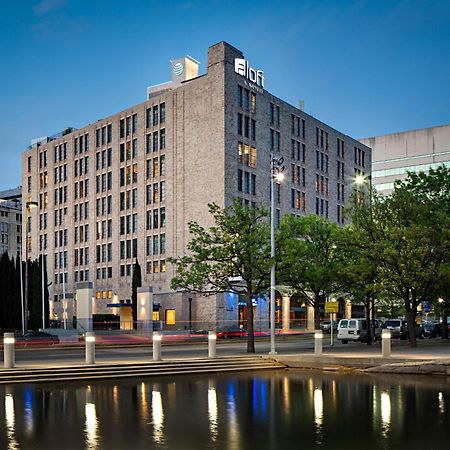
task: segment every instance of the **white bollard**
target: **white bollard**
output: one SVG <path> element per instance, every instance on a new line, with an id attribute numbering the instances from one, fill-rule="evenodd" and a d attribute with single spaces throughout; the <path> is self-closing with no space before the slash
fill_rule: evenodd
<path id="1" fill-rule="evenodd" d="M 95 364 L 95 336 L 94 332 L 86 332 L 85 337 L 85 350 L 86 364 L 90 364 L 91 365 Z"/>
<path id="2" fill-rule="evenodd" d="M 382 356 L 383 358 L 387 358 L 391 356 L 391 332 L 387 330 L 383 330 L 382 333 Z"/>
<path id="3" fill-rule="evenodd" d="M 315 356 L 321 356 L 323 352 L 323 334 L 321 330 L 316 330 L 314 334 L 315 346 Z"/>
<path id="4" fill-rule="evenodd" d="M 153 332 L 153 360 L 156 361 L 161 361 L 161 346 L 162 336 L 160 332 Z"/>
<path id="5" fill-rule="evenodd" d="M 8 369 L 10 368 L 14 368 L 15 366 L 15 350 L 14 346 L 15 342 L 14 333 L 4 333 L 4 337 L 3 341 L 4 345 L 4 368 Z"/>
<path id="6" fill-rule="evenodd" d="M 214 331 L 209 331 L 208 336 L 208 357 L 211 358 L 216 358 L 216 345 L 217 339 L 216 332 Z"/>

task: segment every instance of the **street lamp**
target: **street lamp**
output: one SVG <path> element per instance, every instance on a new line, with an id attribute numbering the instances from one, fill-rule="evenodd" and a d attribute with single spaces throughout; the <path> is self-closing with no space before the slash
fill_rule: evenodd
<path id="1" fill-rule="evenodd" d="M 22 303 L 22 315 L 23 319 L 22 324 L 22 330 L 24 334 L 28 328 L 28 243 L 28 238 L 29 226 L 28 219 L 32 209 L 38 207 L 38 203 L 30 200 L 26 202 L 25 233 L 25 277 L 24 296 L 24 300 Z M 21 264 L 22 262 L 22 255 L 21 257 Z"/>
<path id="2" fill-rule="evenodd" d="M 272 261 L 270 285 L 270 350 L 269 354 L 274 355 L 276 354 L 275 345 L 275 259 L 275 216 L 274 212 L 275 208 L 275 194 L 274 190 L 275 186 L 275 182 L 280 183 L 284 177 L 283 170 L 284 172 L 284 157 L 275 157 L 271 153 L 271 206 L 270 211 L 271 233 L 271 255 Z"/>

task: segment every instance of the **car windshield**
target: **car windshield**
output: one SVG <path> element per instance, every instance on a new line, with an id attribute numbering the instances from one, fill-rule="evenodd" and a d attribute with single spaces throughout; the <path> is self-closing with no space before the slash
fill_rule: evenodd
<path id="1" fill-rule="evenodd" d="M 400 326 L 400 321 L 398 320 L 389 320 L 385 322 L 385 326 L 390 326 L 395 327 Z"/>
<path id="2" fill-rule="evenodd" d="M 348 324 L 348 321 L 346 320 L 341 320 L 340 324 L 339 325 L 340 328 L 347 328 Z"/>

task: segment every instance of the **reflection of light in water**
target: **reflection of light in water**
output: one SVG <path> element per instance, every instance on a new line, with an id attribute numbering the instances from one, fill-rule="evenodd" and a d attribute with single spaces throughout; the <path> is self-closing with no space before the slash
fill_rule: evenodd
<path id="1" fill-rule="evenodd" d="M 445 413 L 445 406 L 443 394 L 444 393 L 440 392 L 438 394 L 438 403 L 440 412 L 443 414 Z"/>
<path id="2" fill-rule="evenodd" d="M 147 423 L 148 407 L 146 392 L 146 386 L 144 382 L 142 382 L 141 385 L 141 405 L 142 419 L 144 424 Z"/>
<path id="3" fill-rule="evenodd" d="M 93 450 L 99 448 L 98 435 L 98 421 L 96 413 L 96 408 L 94 403 L 85 403 L 85 411 L 86 421 L 85 425 L 86 441 L 87 447 L 89 450 Z"/>
<path id="4" fill-rule="evenodd" d="M 288 375 L 283 378 L 283 396 L 285 412 L 287 414 L 291 413 L 290 412 L 290 388 Z"/>
<path id="5" fill-rule="evenodd" d="M 33 396 L 32 392 L 30 388 L 26 388 L 25 395 L 25 417 L 24 417 L 26 428 L 27 433 L 30 434 L 33 432 L 34 423 L 33 418 Z M 64 393 L 65 395 L 65 390 Z"/>
<path id="6" fill-rule="evenodd" d="M 239 431 L 236 412 L 235 395 L 233 381 L 228 382 L 227 408 L 229 420 L 228 433 L 228 438 L 229 442 L 227 447 L 232 449 L 239 448 Z"/>
<path id="7" fill-rule="evenodd" d="M 218 415 L 217 394 L 215 388 L 211 387 L 208 390 L 208 411 L 211 439 L 216 442 L 218 430 Z"/>
<path id="8" fill-rule="evenodd" d="M 381 418 L 383 429 L 383 435 L 386 437 L 389 430 L 391 417 L 391 400 L 389 394 L 385 392 L 381 392 Z"/>
<path id="9" fill-rule="evenodd" d="M 154 442 L 159 444 L 163 443 L 163 437 L 164 415 L 161 392 L 153 390 L 152 393 L 152 410 L 153 432 L 153 436 Z"/>
<path id="10" fill-rule="evenodd" d="M 19 449 L 18 443 L 15 437 L 15 419 L 14 402 L 13 397 L 10 393 L 5 396 L 5 412 L 6 426 L 8 442 L 8 450 L 14 450 Z"/>
<path id="11" fill-rule="evenodd" d="M 321 389 L 316 388 L 314 391 L 314 411 L 315 423 L 318 428 L 320 428 L 323 422 L 323 393 Z"/>
<path id="12" fill-rule="evenodd" d="M 333 409 L 336 408 L 337 400 L 337 394 L 336 381 L 334 380 L 332 380 L 332 401 Z"/>

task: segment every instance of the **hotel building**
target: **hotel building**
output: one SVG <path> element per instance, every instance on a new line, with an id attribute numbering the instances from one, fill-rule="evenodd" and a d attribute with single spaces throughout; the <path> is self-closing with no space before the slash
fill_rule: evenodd
<path id="1" fill-rule="evenodd" d="M 20 255 L 22 243 L 22 190 L 20 186 L 18 188 L 0 191 L 0 256 L 4 253 L 8 253 L 10 258 L 15 258 Z"/>
<path id="2" fill-rule="evenodd" d="M 369 174 L 371 169 L 371 150 L 366 146 L 280 99 L 266 90 L 263 72 L 244 59 L 242 52 L 224 42 L 209 47 L 206 74 L 198 75 L 199 63 L 189 56 L 172 61 L 172 81 L 148 88 L 146 101 L 79 129 L 68 129 L 58 135 L 36 141 L 23 155 L 23 199 L 38 201 L 39 207 L 29 217 L 28 252 L 34 259 L 42 251 L 47 259 L 47 269 L 53 282 L 50 288 L 52 313 L 60 317 L 63 280 L 67 292 L 74 292 L 76 282 L 92 281 L 96 295 L 94 311 L 108 313 L 113 298 L 124 300 L 131 298 L 131 282 L 134 262 L 139 260 L 143 275 L 143 286 L 153 287 L 155 303 L 162 321 L 169 310 L 180 321 L 234 323 L 245 314 L 235 295 L 207 297 L 172 291 L 169 285 L 175 269 L 167 263 L 168 256 L 182 256 L 189 241 L 188 221 L 197 221 L 205 226 L 212 225 L 206 204 L 214 201 L 221 206 L 230 205 L 234 198 L 241 198 L 244 204 L 269 206 L 271 153 L 284 156 L 286 178 L 275 188 L 276 220 L 285 214 L 316 214 L 344 224 L 343 210 L 348 204 L 355 174 Z M 299 304 L 290 307 L 290 318 L 307 319 L 306 307 Z M 267 300 L 258 300 L 256 319 L 267 321 Z M 288 296 L 282 305 L 290 305 Z"/>

